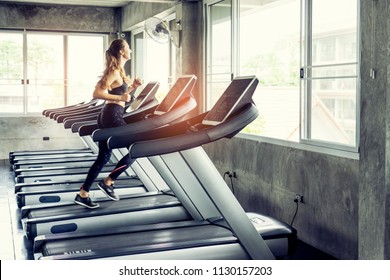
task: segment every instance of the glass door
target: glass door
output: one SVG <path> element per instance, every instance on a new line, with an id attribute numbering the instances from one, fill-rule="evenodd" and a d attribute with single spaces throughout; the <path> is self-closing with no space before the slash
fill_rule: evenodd
<path id="1" fill-rule="evenodd" d="M 19 33 L 10 33 L 6 32 L 4 33 L 0 33 L 0 106 L 0 113 L 24 113 L 24 89 L 23 84 L 24 80 L 23 75 L 23 34 Z"/>
<path id="2" fill-rule="evenodd" d="M 104 51 L 107 45 L 107 35 L 101 34 L 94 35 L 86 34 L 81 35 L 26 31 L 17 31 L 13 32 L 5 31 L 0 33 L 0 113 L 7 114 L 18 114 L 41 113 L 44 109 L 64 106 L 90 100 L 96 83 L 101 75 L 104 67 Z"/>
<path id="3" fill-rule="evenodd" d="M 65 104 L 64 95 L 65 91 L 64 82 L 64 42 L 63 35 L 31 33 L 27 33 L 27 74 L 24 80 L 27 90 L 27 105 L 26 112 L 29 113 L 41 112 L 47 108 L 59 107 Z"/>

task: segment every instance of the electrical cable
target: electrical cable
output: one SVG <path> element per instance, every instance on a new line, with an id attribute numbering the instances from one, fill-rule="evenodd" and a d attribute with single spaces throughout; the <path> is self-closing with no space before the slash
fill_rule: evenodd
<path id="1" fill-rule="evenodd" d="M 294 215 L 290 224 L 290 226 L 293 226 L 293 223 L 295 219 L 298 212 L 299 204 L 299 202 L 296 198 L 294 201 L 296 204 L 296 209 Z"/>
<path id="2" fill-rule="evenodd" d="M 232 192 L 234 195 L 235 191 L 232 177 L 234 176 L 230 175 L 229 174 L 231 185 Z"/>
<path id="3" fill-rule="evenodd" d="M 230 187 L 233 194 L 235 193 L 233 182 L 233 178 L 232 180 L 233 175 L 228 171 L 226 171 L 223 176 L 224 181 L 226 182 L 226 175 L 227 175 L 230 177 L 230 181 L 231 187 Z"/>

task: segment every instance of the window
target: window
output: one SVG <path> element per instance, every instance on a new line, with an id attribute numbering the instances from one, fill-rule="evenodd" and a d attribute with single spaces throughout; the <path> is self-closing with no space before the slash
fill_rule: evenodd
<path id="1" fill-rule="evenodd" d="M 244 130 L 244 132 L 274 138 L 293 141 L 299 141 L 299 111 L 300 97 L 298 68 L 299 70 L 300 45 L 299 41 L 300 31 L 300 0 L 276 1 L 261 1 L 241 0 L 239 10 L 239 66 L 238 71 L 239 75 L 256 75 L 260 81 L 253 98 L 259 109 L 260 116 Z"/>
<path id="2" fill-rule="evenodd" d="M 54 108 L 64 105 L 64 40 L 63 35 L 34 33 L 27 33 L 26 42 L 27 40 L 27 53 L 26 62 L 27 74 L 25 78 L 26 88 L 26 112 L 30 113 L 41 112 L 46 108 Z"/>
<path id="3" fill-rule="evenodd" d="M 246 134 L 280 140 L 346 150 L 355 152 L 358 144 L 358 84 L 357 17 L 358 13 L 357 0 L 338 1 L 334 0 L 274 0 L 264 1 L 242 0 L 205 1 L 207 50 L 206 107 L 210 108 L 233 76 L 257 75 L 259 83 L 253 98 L 259 110 L 259 117 L 242 131 Z"/>
<path id="4" fill-rule="evenodd" d="M 0 70 L 0 105 L 1 113 L 20 113 L 25 114 L 38 113 L 47 108 L 59 107 L 91 99 L 94 87 L 103 70 L 104 64 L 104 51 L 107 35 L 85 35 L 63 34 L 47 32 L 19 31 L 11 32 L 0 32 L 0 58 L 2 62 Z"/>
<path id="5" fill-rule="evenodd" d="M 209 11 L 207 19 L 208 25 L 208 35 L 209 33 L 207 60 L 207 92 L 206 105 L 210 109 L 222 94 L 224 90 L 230 82 L 233 74 L 232 65 L 232 16 L 231 0 L 224 0 L 210 5 L 208 11 Z"/>
<path id="6" fill-rule="evenodd" d="M 357 89 L 358 79 L 357 30 L 357 0 L 338 1 L 334 0 L 313 0 L 305 2 L 305 11 L 302 54 L 302 85 L 304 92 L 302 137 L 302 141 L 312 144 L 349 148 L 353 150 L 357 146 L 358 104 L 358 93 Z"/>
<path id="7" fill-rule="evenodd" d="M 19 33 L 6 32 L 8 33 L 0 33 L 0 108 L 0 112 L 5 113 L 15 112 L 20 113 L 24 111 L 23 104 L 24 95 L 22 81 L 23 83 L 23 35 Z"/>
<path id="8" fill-rule="evenodd" d="M 91 35 L 68 35 L 67 38 L 68 51 L 67 84 L 67 104 L 73 104 L 92 99 L 92 95 L 96 84 L 103 72 L 105 60 L 104 54 L 107 36 Z"/>
<path id="9" fill-rule="evenodd" d="M 212 107 L 215 102 L 234 76 L 256 75 L 259 80 L 259 84 L 253 97 L 259 109 L 260 116 L 242 131 L 245 133 L 286 140 L 299 141 L 299 127 L 300 115 L 299 111 L 300 97 L 299 85 L 300 29 L 300 0 L 269 1 L 235 0 L 223 0 L 225 1 L 210 2 L 206 7 L 207 19 L 207 108 Z"/>

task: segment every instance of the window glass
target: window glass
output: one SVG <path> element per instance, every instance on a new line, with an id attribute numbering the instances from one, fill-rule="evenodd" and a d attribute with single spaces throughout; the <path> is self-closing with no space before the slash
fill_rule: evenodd
<path id="1" fill-rule="evenodd" d="M 208 39 L 207 73 L 207 108 L 211 108 L 222 94 L 231 81 L 232 73 L 232 15 L 231 0 L 224 0 L 209 6 L 209 14 Z"/>
<path id="2" fill-rule="evenodd" d="M 310 118 L 310 122 L 305 123 L 307 133 L 303 136 L 307 139 L 323 141 L 352 146 L 356 145 L 357 94 L 357 0 L 351 0 L 339 1 L 335 0 L 312 0 L 311 29 L 311 45 L 311 49 L 305 54 L 311 56 L 307 58 L 308 66 L 307 77 L 309 81 L 305 83 L 308 100 L 312 100 L 306 109 L 306 115 Z"/>
<path id="3" fill-rule="evenodd" d="M 92 99 L 92 95 L 96 84 L 103 72 L 104 68 L 104 36 L 86 36 L 68 35 L 68 68 L 67 76 L 68 98 L 67 104 L 73 104 L 84 101 L 88 101 Z"/>
<path id="4" fill-rule="evenodd" d="M 104 64 L 104 41 L 107 35 L 72 35 L 44 32 L 0 32 L 0 58 L 2 62 L 0 66 L 0 105 L 1 113 L 40 113 L 47 108 L 53 108 L 88 100 L 92 98 L 92 93 L 95 85 L 103 70 Z"/>
<path id="5" fill-rule="evenodd" d="M 253 98 L 259 110 L 259 117 L 242 131 L 247 134 L 320 146 L 354 151 L 358 145 L 358 115 L 359 109 L 358 78 L 358 1 L 354 0 L 339 1 L 335 0 L 270 0 L 264 1 L 242 0 L 232 0 L 206 3 L 207 35 L 207 79 L 206 88 L 207 108 L 211 107 L 229 83 L 232 77 L 254 75 L 260 80 Z"/>
<path id="6" fill-rule="evenodd" d="M 141 32 L 139 33 L 134 35 L 133 51 L 132 56 L 134 67 L 134 74 L 139 77 L 143 78 L 144 76 L 143 58 L 144 56 L 144 34 L 145 33 Z"/>
<path id="7" fill-rule="evenodd" d="M 243 132 L 281 139 L 295 141 L 299 141 L 299 124 L 300 116 L 299 112 L 300 100 L 299 82 L 300 28 L 300 0 L 255 1 L 247 0 L 241 0 L 239 10 L 239 75 L 256 75 L 259 80 L 259 84 L 254 95 L 254 99 L 260 114 L 256 121 L 250 124 Z"/>
<path id="8" fill-rule="evenodd" d="M 23 96 L 24 96 L 23 89 L 23 35 L 19 33 L 11 33 L 1 32 L 0 37 L 0 113 L 22 113 L 24 109 Z"/>
<path id="9" fill-rule="evenodd" d="M 27 36 L 27 98 L 26 102 L 27 108 L 27 113 L 41 112 L 45 109 L 58 107 L 64 105 L 64 95 L 65 91 L 64 84 L 64 50 L 63 35 L 54 35 L 29 33 Z"/>

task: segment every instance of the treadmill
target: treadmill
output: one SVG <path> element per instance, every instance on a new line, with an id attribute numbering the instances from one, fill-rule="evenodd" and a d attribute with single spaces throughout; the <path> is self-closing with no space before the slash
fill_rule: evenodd
<path id="1" fill-rule="evenodd" d="M 94 131 L 93 138 L 99 141 L 107 139 L 112 135 L 116 133 L 119 135 L 130 133 L 136 137 L 156 129 L 178 119 L 182 117 L 196 106 L 196 103 L 192 97 L 191 93 L 196 81 L 196 76 L 192 75 L 187 75 L 179 78 L 166 97 L 155 110 L 154 113 L 149 115 L 141 121 L 136 122 L 120 127 L 103 129 Z M 63 207 L 64 203 L 58 204 L 60 195 L 67 195 L 69 198 L 69 192 L 57 193 L 50 192 L 49 199 L 56 196 L 55 205 L 28 205 L 21 208 L 22 219 L 34 215 L 42 215 L 43 219 L 34 220 L 30 219 L 26 224 L 25 231 L 27 237 L 31 239 L 45 231 L 46 228 L 53 224 L 50 222 L 46 223 L 46 220 L 50 221 L 54 215 L 58 216 L 61 211 L 67 214 L 72 211 Z M 159 174 L 143 163 L 140 168 L 144 175 L 154 172 L 154 179 L 152 180 L 150 175 L 145 181 L 145 175 L 141 176 L 138 171 L 137 174 L 142 182 L 148 186 L 150 182 L 152 186 L 159 186 L 162 180 Z M 111 208 L 106 214 L 124 212 L 128 211 L 128 205 L 125 199 L 127 197 L 122 195 L 122 199 Z M 84 215 L 88 212 L 80 212 L 79 206 L 74 204 L 73 201 L 67 204 L 71 204 L 67 206 L 74 209 L 76 218 L 71 215 L 67 217 L 70 219 L 80 219 L 79 214 Z M 80 185 L 73 189 L 74 195 L 78 192 Z M 130 192 L 129 196 L 133 195 L 131 188 L 123 188 Z M 175 197 L 169 196 L 168 201 L 177 200 Z M 76 230 L 82 230 L 84 226 L 78 225 Z M 41 196 L 38 201 L 48 201 Z M 104 199 L 107 203 L 112 202 L 104 196 Z M 47 185 L 48 189 L 53 189 L 52 185 Z M 59 228 L 58 223 L 64 223 L 58 220 L 56 228 Z M 81 174 L 82 178 L 85 178 L 85 174 Z M 143 162 L 138 161 L 138 165 Z M 51 214 L 45 212 L 48 210 Z M 61 206 L 60 209 L 55 207 Z M 99 210 L 95 213 L 100 213 Z M 122 222 L 122 219 L 117 222 Z M 152 189 L 148 187 L 148 190 Z"/>
<path id="2" fill-rule="evenodd" d="M 127 125 L 114 130 L 110 128 L 108 129 L 97 130 L 96 123 L 80 127 L 79 131 L 81 135 L 93 133 L 93 137 L 94 141 L 107 140 L 114 131 L 119 134 L 128 133 L 133 133 L 138 134 L 145 131 L 149 131 L 168 124 L 182 118 L 186 114 L 196 107 L 196 103 L 192 96 L 192 90 L 196 82 L 196 76 L 192 75 L 186 75 L 179 78 L 160 104 L 155 107 L 153 112 L 139 112 L 132 115 L 132 119 L 126 117 Z M 68 183 L 73 180 L 80 182 L 85 179 L 85 174 L 89 171 L 89 166 L 85 169 L 80 168 L 72 169 L 55 170 L 48 174 L 39 173 L 24 175 L 20 175 L 15 178 L 20 181 L 23 177 L 24 182 L 16 185 L 18 189 L 17 197 L 19 206 L 23 207 L 27 201 L 32 201 L 36 203 L 57 202 L 69 200 L 69 197 L 79 191 L 80 184 L 72 184 L 71 188 L 62 184 L 63 180 L 67 180 Z M 133 193 L 135 189 L 127 188 L 119 182 L 115 187 L 120 189 L 122 196 L 126 191 Z M 159 178 L 147 179 L 146 184 L 151 183 L 153 187 L 159 183 Z M 111 170 L 99 174 L 99 178 L 103 178 L 107 176 Z M 141 165 L 141 170 L 146 170 L 148 166 L 143 165 L 141 161 L 137 163 Z M 52 182 L 52 184 L 47 184 L 42 188 L 38 183 Z M 60 182 L 61 189 L 56 190 L 55 185 Z M 152 188 L 150 185 L 145 187 L 149 190 Z M 30 180 L 26 183 L 26 177 Z M 136 188 L 136 193 L 140 190 Z M 33 193 L 29 192 L 30 188 Z M 25 197 L 29 196 L 28 200 Z"/>
<path id="3" fill-rule="evenodd" d="M 53 154 L 53 158 L 48 159 L 47 157 L 39 157 L 39 154 L 43 154 L 43 151 L 31 151 L 32 155 L 37 155 L 34 157 L 30 156 L 24 159 L 14 160 L 13 167 L 16 176 L 23 172 L 37 171 L 56 168 L 65 168 L 65 166 L 72 165 L 77 162 L 79 166 L 84 164 L 84 166 L 90 166 L 96 158 L 97 149 L 93 148 L 93 155 L 88 159 L 82 160 L 76 155 L 67 155 L 60 158 L 55 158 L 61 154 L 61 149 L 57 153 L 49 152 Z M 159 87 L 159 82 L 149 82 L 141 91 L 136 98 L 126 104 L 127 106 L 125 116 L 132 114 L 137 110 L 138 112 L 143 111 L 147 113 L 156 106 L 159 102 L 155 99 L 155 95 Z M 79 112 L 80 114 L 78 118 L 69 119 L 64 123 L 64 127 L 68 128 L 73 125 L 82 125 L 88 123 L 96 123 L 97 117 L 97 113 L 95 112 L 89 115 L 85 113 L 85 108 L 78 107 L 71 112 Z M 89 146 L 96 147 L 96 144 L 92 141 L 88 141 Z M 82 139 L 90 139 L 90 135 L 81 135 Z M 93 117 L 93 122 L 88 119 Z M 75 134 L 78 130 L 72 130 Z M 87 122 L 86 119 L 90 121 Z"/>
<path id="4" fill-rule="evenodd" d="M 78 157 L 68 157 L 57 159 L 54 158 L 49 160 L 45 159 L 41 159 L 21 161 L 14 163 L 14 171 L 16 177 L 23 174 L 29 174 L 32 172 L 50 171 L 74 168 L 90 167 L 96 158 L 97 148 L 94 151 L 94 156 L 89 159 L 82 160 Z M 128 116 L 137 112 L 143 112 L 146 114 L 159 103 L 155 98 L 155 95 L 159 87 L 159 82 L 149 82 L 142 90 L 137 97 L 128 104 L 125 115 Z M 75 125 L 96 124 L 98 116 L 94 115 L 94 121 L 86 121 L 86 114 L 82 114 L 79 118 L 67 121 L 68 125 L 77 126 Z M 79 135 L 83 138 L 91 139 L 90 134 Z M 91 142 L 91 146 L 97 147 L 93 139 Z M 116 162 L 111 161 L 111 166 L 115 166 Z M 72 130 L 75 134 L 78 130 Z"/>
<path id="5" fill-rule="evenodd" d="M 32 183 L 18 183 L 15 186 L 15 192 L 17 200 L 17 204 L 19 208 L 29 204 L 40 203 L 56 203 L 61 201 L 61 197 L 54 194 L 57 189 L 67 193 L 65 198 L 69 200 L 79 188 L 84 179 L 75 180 L 71 181 L 67 178 L 59 182 L 53 183 L 50 178 L 43 179 L 39 178 Z M 76 170 L 80 173 L 83 169 L 87 173 L 87 167 L 90 167 L 96 158 L 97 150 L 95 147 L 94 156 L 89 159 L 68 156 L 58 159 L 44 159 L 21 161 L 14 163 L 15 177 L 18 182 L 18 176 L 28 174 L 34 172 L 45 171 L 47 174 L 54 173 L 58 170 Z M 127 108 L 126 115 L 129 116 L 137 112 L 149 113 L 156 107 L 158 103 L 155 97 L 156 92 L 159 86 L 159 82 L 149 82 L 131 103 Z M 147 189 L 137 177 L 130 167 L 125 173 L 129 176 L 122 175 L 117 181 L 118 194 L 129 192 L 134 193 L 145 192 Z M 106 173 L 101 173 L 97 179 L 98 181 L 107 175 L 108 170 L 115 166 L 117 160 L 127 153 L 127 148 L 126 151 L 113 150 L 113 156 L 110 162 L 105 167 Z M 81 137 L 87 137 L 91 139 L 91 146 L 97 147 L 95 143 L 89 135 L 85 134 Z M 93 188 L 92 193 L 98 197 L 102 195 Z M 85 124 L 84 119 L 79 119 L 80 124 Z M 42 191 L 47 193 L 42 196 Z M 96 123 L 96 116 L 95 121 L 88 124 Z"/>
<path id="6" fill-rule="evenodd" d="M 95 160 L 97 151 L 96 144 L 90 140 L 90 137 L 81 137 L 81 139 L 87 148 L 75 149 L 40 150 L 10 152 L 10 162 L 15 170 L 26 168 L 39 168 L 47 165 L 48 166 L 55 165 L 58 163 L 62 163 L 68 159 L 75 162 L 79 162 L 83 161 L 90 162 Z M 62 117 L 61 121 L 56 122 L 66 121 L 63 126 L 66 128 L 70 121 L 84 120 L 87 118 L 96 118 L 106 101 L 94 99 L 89 102 L 54 109 L 44 110 L 42 114 L 53 119 L 53 118 Z M 147 106 L 155 105 L 157 100 L 153 100 L 155 92 L 151 92 L 145 100 L 147 102 L 143 102 L 142 107 Z M 158 89 L 158 83 L 151 81 L 141 93 L 145 93 L 145 90 L 153 90 L 149 87 L 157 85 Z M 126 107 L 131 107 L 132 101 L 126 103 Z M 65 120 L 70 116 L 74 116 L 71 120 Z"/>
<path id="7" fill-rule="evenodd" d="M 72 167 L 77 169 L 89 166 L 95 161 L 98 151 L 96 143 L 92 139 L 90 135 L 83 135 L 81 138 L 87 148 L 81 149 L 49 150 L 40 150 L 13 152 L 10 153 L 10 160 L 14 170 L 16 182 L 24 182 L 23 178 L 19 180 L 19 175 L 35 172 L 46 170 L 50 173 L 57 169 L 71 168 Z M 57 114 L 63 115 L 68 114 L 75 116 L 79 114 L 79 118 L 85 118 L 94 115 L 96 121 L 96 116 L 100 111 L 104 103 L 104 101 L 94 99 L 89 102 L 53 109 L 45 110 L 41 113 L 52 118 Z M 154 96 L 159 84 L 156 82 L 151 82 L 144 88 L 136 100 L 126 103 L 126 107 L 136 108 L 141 107 L 145 110 L 158 103 Z M 111 166 L 115 166 L 118 158 L 124 156 L 115 151 L 109 162 L 105 168 L 107 169 Z M 33 180 L 37 183 L 51 182 L 50 178 L 42 180 Z M 72 119 L 75 121 L 78 119 Z"/>
<path id="8" fill-rule="evenodd" d="M 193 75 L 187 75 L 179 78 L 160 104 L 156 106 L 152 112 L 148 111 L 146 112 L 138 110 L 124 118 L 126 122 L 132 124 L 129 132 L 124 131 L 125 128 L 121 127 L 122 133 L 137 133 L 145 130 L 149 130 L 176 120 L 183 117 L 188 112 L 195 108 L 196 103 L 191 94 L 192 89 L 197 78 Z M 86 169 L 77 168 L 74 170 L 68 170 L 27 172 L 27 174 L 22 174 L 15 177 L 16 183 L 25 183 L 46 180 L 56 181 L 71 177 L 83 178 L 88 171 L 90 166 L 88 165 Z M 88 135 L 92 133 L 96 130 L 98 135 L 97 124 L 88 125 L 80 127 L 79 131 L 81 136 L 86 135 L 82 131 L 88 130 Z M 98 136 L 93 136 L 93 141 L 107 140 Z M 146 119 L 147 119 L 141 123 L 138 121 Z M 160 117 L 164 114 L 164 118 Z"/>
<path id="9" fill-rule="evenodd" d="M 78 153 L 83 154 L 87 153 L 88 154 L 92 152 L 88 147 L 88 145 L 84 148 L 76 148 L 64 149 L 58 150 L 60 149 L 46 150 L 33 150 L 17 151 L 13 151 L 9 152 L 9 161 L 11 165 L 20 160 L 27 159 L 30 157 L 35 157 L 41 155 L 64 154 L 73 154 Z M 93 98 L 91 101 L 63 107 L 60 108 L 44 110 L 42 114 L 48 117 L 50 114 L 58 111 L 65 112 L 76 110 L 81 110 L 87 108 L 91 108 L 99 105 L 99 100 Z"/>
<path id="10" fill-rule="evenodd" d="M 43 182 L 31 184 L 15 184 L 15 193 L 18 207 L 22 209 L 22 213 L 46 204 L 61 203 L 71 203 L 83 182 L 84 182 L 84 179 L 74 180 L 54 183 L 50 182 Z M 156 192 L 165 186 L 160 174 L 150 162 L 148 158 L 139 158 L 132 164 L 131 168 L 134 173 L 134 175 L 119 177 L 115 183 L 115 191 L 122 198 L 124 195 L 148 192 Z M 95 199 L 102 199 L 106 198 L 105 194 L 98 189 L 95 184 L 91 186 L 90 196 Z M 107 174 L 105 173 L 101 173 L 96 180 L 96 184 L 100 180 L 104 179 Z"/>
<path id="11" fill-rule="evenodd" d="M 258 116 L 257 110 L 250 98 L 259 81 L 254 77 L 234 79 L 213 110 L 189 120 L 161 128 L 152 132 L 148 137 L 156 140 L 136 142 L 130 146 L 130 154 L 136 158 L 149 157 L 162 173 L 169 186 L 182 205 L 182 218 L 169 221 L 165 216 L 170 213 L 158 203 L 146 210 L 147 205 L 167 195 L 162 194 L 153 196 L 145 194 L 149 201 L 139 201 L 141 196 L 134 197 L 129 207 L 135 206 L 126 217 L 130 223 L 126 226 L 117 224 L 113 215 L 102 223 L 102 213 L 105 208 L 115 204 L 101 205 L 100 213 L 95 214 L 97 223 L 109 224 L 108 228 L 96 225 L 86 231 L 76 231 L 83 224 L 68 220 L 64 225 L 72 226 L 68 232 L 58 232 L 59 225 L 51 226 L 50 233 L 35 238 L 34 249 L 36 259 L 93 259 L 98 258 L 107 259 L 156 258 L 190 258 L 270 259 L 274 258 L 273 254 L 284 257 L 296 237 L 296 230 L 269 217 L 252 213 L 245 213 L 212 163 L 200 146 L 224 137 L 232 137 Z M 112 137 L 108 144 L 113 148 L 126 141 L 123 137 Z M 150 210 L 159 215 L 162 210 L 167 211 L 159 218 L 157 223 L 150 219 Z M 134 143 L 131 135 L 126 135 L 127 142 Z M 222 114 L 227 116 L 222 120 L 215 119 Z M 91 222 L 91 215 L 93 211 L 89 211 L 88 221 Z M 172 214 L 180 210 L 176 205 Z M 36 220 L 43 219 L 46 213 L 41 215 Z M 265 244 L 261 236 L 267 239 Z M 235 97 L 237 93 L 243 94 Z"/>
<path id="12" fill-rule="evenodd" d="M 55 112 L 60 111 L 72 110 L 76 108 L 88 107 L 88 106 L 96 104 L 99 100 L 94 98 L 88 101 L 85 101 L 70 105 L 61 107 L 46 109 L 45 108 L 42 112 L 42 115 L 49 117 L 50 114 Z"/>

